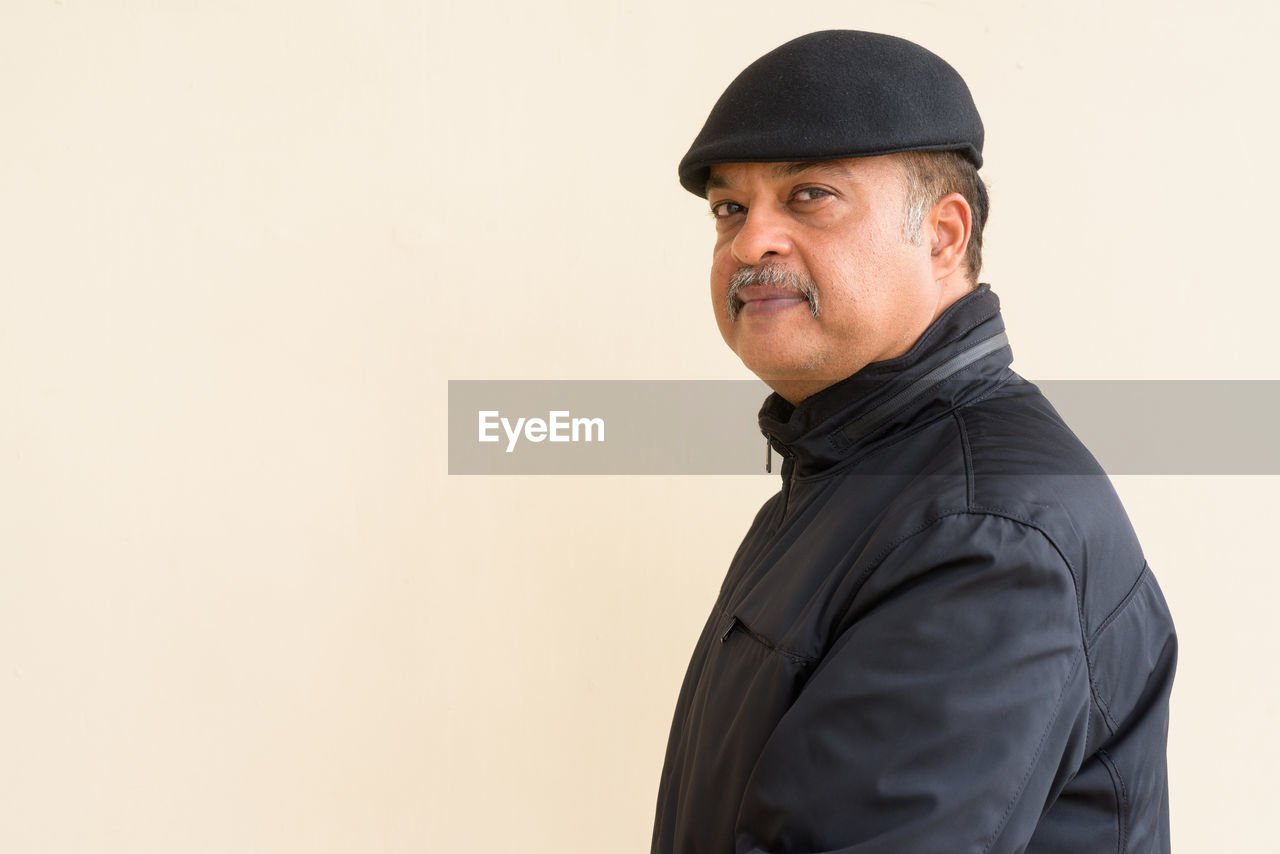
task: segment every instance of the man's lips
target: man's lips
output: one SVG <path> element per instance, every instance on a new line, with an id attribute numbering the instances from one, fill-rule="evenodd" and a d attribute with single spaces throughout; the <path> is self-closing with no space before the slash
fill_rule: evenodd
<path id="1" fill-rule="evenodd" d="M 743 302 L 738 315 L 768 315 L 778 313 L 799 305 L 808 305 L 808 299 L 801 293 L 793 289 L 773 286 L 753 286 L 739 290 L 738 297 Z"/>

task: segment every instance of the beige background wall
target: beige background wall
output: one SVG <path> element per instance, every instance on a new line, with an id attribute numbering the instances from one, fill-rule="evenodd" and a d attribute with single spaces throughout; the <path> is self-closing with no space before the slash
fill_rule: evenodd
<path id="1" fill-rule="evenodd" d="M 446 380 L 514 378 L 732 378 L 746 375 L 715 333 L 704 285 L 712 232 L 702 204 L 677 186 L 673 169 L 719 91 L 752 58 L 800 32 L 841 25 L 909 36 L 948 58 L 968 80 L 987 124 L 992 210 L 985 276 L 1003 297 L 1019 370 L 1030 378 L 1280 378 L 1273 331 L 1279 302 L 1274 262 L 1276 5 L 1262 2 L 813 2 L 788 10 L 778 3 L 503 2 L 493 5 L 392 0 L 5 2 L 0 12 L 0 849 L 9 852 L 584 852 L 645 850 L 667 726 L 687 656 L 737 540 L 775 482 L 771 477 L 447 477 Z M 1264 851 L 1280 743 L 1274 477 L 1123 477 L 1118 483 L 1178 620 L 1183 648 L 1170 743 L 1176 851 Z"/>

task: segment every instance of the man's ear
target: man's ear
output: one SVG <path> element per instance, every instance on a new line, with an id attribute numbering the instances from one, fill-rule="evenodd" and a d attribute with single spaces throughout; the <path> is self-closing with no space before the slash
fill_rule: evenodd
<path id="1" fill-rule="evenodd" d="M 925 233 L 930 243 L 933 277 L 937 282 L 947 278 L 959 271 L 963 277 L 967 275 L 964 265 L 965 255 L 972 228 L 972 213 L 968 203 L 960 193 L 951 193 L 939 200 L 927 215 L 925 223 Z"/>

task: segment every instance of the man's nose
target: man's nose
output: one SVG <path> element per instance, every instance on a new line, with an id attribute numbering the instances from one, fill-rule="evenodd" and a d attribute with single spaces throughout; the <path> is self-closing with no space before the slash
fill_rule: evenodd
<path id="1" fill-rule="evenodd" d="M 735 259 L 741 264 L 754 266 L 764 261 L 771 255 L 788 255 L 792 249 L 789 228 L 789 218 L 782 212 L 767 206 L 756 205 L 750 208 L 740 229 L 734 237 L 731 247 Z"/>

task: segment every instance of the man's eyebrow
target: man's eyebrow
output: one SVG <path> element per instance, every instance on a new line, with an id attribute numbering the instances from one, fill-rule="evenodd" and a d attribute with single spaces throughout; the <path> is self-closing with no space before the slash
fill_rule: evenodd
<path id="1" fill-rule="evenodd" d="M 841 177 L 849 177 L 853 175 L 853 171 L 844 163 L 838 160 L 783 162 L 776 165 L 772 171 L 775 178 L 791 177 L 811 170 L 831 172 Z M 733 189 L 731 183 L 721 175 L 712 171 L 705 184 L 705 191 Z"/>
<path id="2" fill-rule="evenodd" d="M 833 172 L 843 177 L 851 176 L 852 172 L 844 162 L 836 160 L 824 160 L 822 161 L 809 161 L 780 163 L 774 170 L 774 176 L 779 178 L 794 176 L 810 170 L 817 170 Z"/>
<path id="3" fill-rule="evenodd" d="M 730 188 L 730 183 L 724 178 L 712 172 L 705 183 L 705 190 L 708 191 L 715 189 L 719 189 L 726 190 Z"/>

